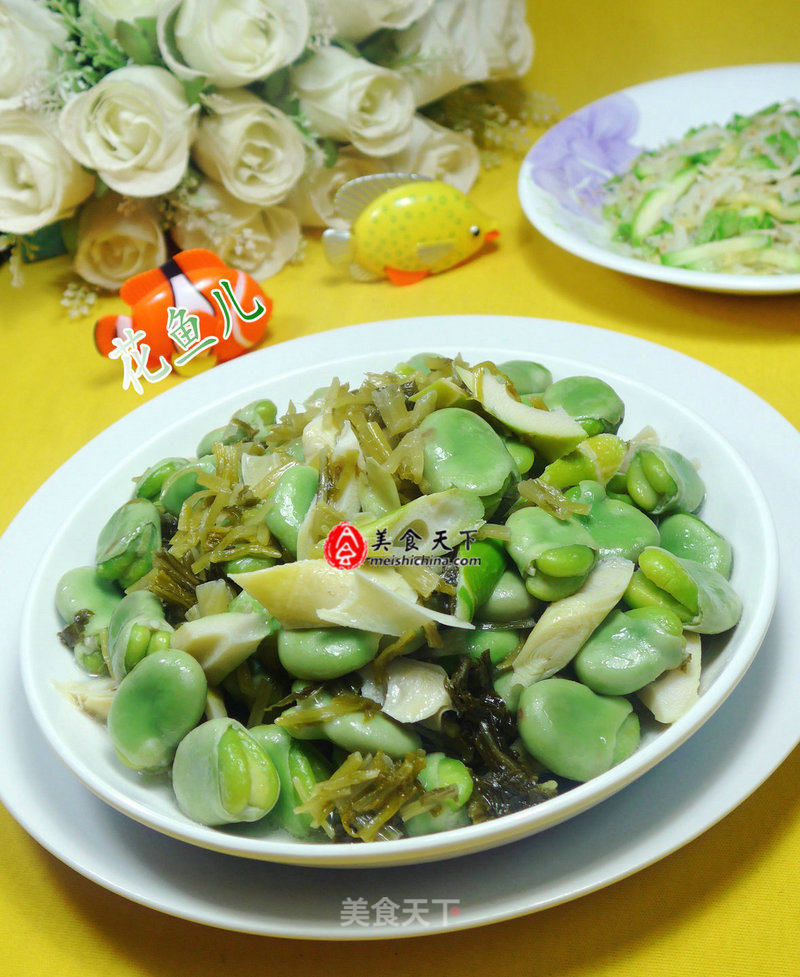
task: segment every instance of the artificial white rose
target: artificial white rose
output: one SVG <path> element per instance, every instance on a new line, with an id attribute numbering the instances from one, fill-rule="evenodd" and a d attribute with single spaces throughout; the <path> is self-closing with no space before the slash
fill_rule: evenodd
<path id="1" fill-rule="evenodd" d="M 94 177 L 83 170 L 52 133 L 52 124 L 30 112 L 20 109 L 0 113 L 0 231 L 15 234 L 28 234 L 71 214 L 75 207 L 93 193 Z"/>
<path id="2" fill-rule="evenodd" d="M 380 28 L 404 29 L 418 19 L 432 6 L 433 0 L 325 0 L 324 12 L 334 36 L 356 41 L 360 41 Z"/>
<path id="3" fill-rule="evenodd" d="M 264 78 L 297 59 L 305 47 L 310 25 L 309 9 L 305 0 L 169 0 L 166 7 L 160 10 L 157 23 L 158 43 L 166 64 L 179 77 L 189 79 L 204 76 L 210 84 L 223 88 L 239 87 Z"/>
<path id="4" fill-rule="evenodd" d="M 525 21 L 525 0 L 437 0 L 422 18 L 406 30 L 396 36 L 398 59 L 405 65 L 401 70 L 411 83 L 417 105 L 424 105 L 464 85 L 493 78 L 516 77 L 525 73 L 530 65 L 533 51 L 532 35 Z"/>
<path id="5" fill-rule="evenodd" d="M 109 191 L 100 198 L 88 201 L 80 210 L 77 234 L 77 248 L 73 261 L 74 270 L 88 282 L 116 292 L 128 278 L 163 264 L 167 257 L 165 238 L 158 221 L 155 208 L 151 202 L 126 200 Z"/>
<path id="6" fill-rule="evenodd" d="M 534 43 L 532 33 L 526 21 L 526 5 L 524 0 L 492 0 L 484 3 L 481 15 L 481 33 L 484 51 L 487 58 L 490 79 L 504 79 L 521 77 L 529 70 L 533 59 Z"/>
<path id="7" fill-rule="evenodd" d="M 171 235 L 180 249 L 205 248 L 215 251 L 226 264 L 251 274 L 256 280 L 263 280 L 277 273 L 296 254 L 300 239 L 300 226 L 296 216 L 286 208 L 277 206 L 265 208 L 241 201 L 229 194 L 222 185 L 204 178 L 191 194 L 178 203 Z"/>
<path id="8" fill-rule="evenodd" d="M 155 18 L 161 8 L 165 6 L 168 0 L 80 0 L 80 7 L 81 11 L 92 15 L 108 36 L 114 37 L 117 21 L 133 22 L 136 18 Z"/>
<path id="9" fill-rule="evenodd" d="M 392 170 L 418 174 L 446 182 L 465 193 L 469 191 L 477 178 L 480 167 L 479 152 L 468 135 L 441 126 L 421 116 L 416 116 L 413 123 L 411 139 L 407 147 L 388 161 Z"/>
<path id="10" fill-rule="evenodd" d="M 45 8 L 26 0 L 0 0 L 0 110 L 20 107 L 26 93 L 42 83 L 48 71 L 54 67 L 57 56 L 56 48 L 64 45 L 70 34 L 61 19 Z"/>
<path id="11" fill-rule="evenodd" d="M 333 202 L 336 192 L 349 180 L 386 169 L 387 160 L 364 156 L 352 147 L 344 147 L 339 150 L 335 163 L 328 167 L 322 161 L 310 159 L 306 169 L 296 187 L 284 202 L 284 206 L 293 211 L 303 226 L 314 227 L 323 227 L 327 226 L 345 229 L 349 223 L 336 215 Z"/>
<path id="12" fill-rule="evenodd" d="M 112 71 L 92 88 L 69 99 L 58 116 L 61 137 L 70 153 L 80 162 L 96 170 L 108 187 L 130 196 L 157 196 L 174 188 L 183 176 L 188 162 L 189 146 L 194 134 L 196 108 L 189 105 L 180 82 L 162 67 L 133 65 Z"/>
<path id="13" fill-rule="evenodd" d="M 339 47 L 330 46 L 321 49 L 291 70 L 292 88 L 297 95 L 313 129 L 320 135 L 351 143 L 362 152 L 374 156 L 385 156 L 400 151 L 409 140 L 414 110 L 414 98 L 408 82 L 396 73 L 349 54 Z"/>
<path id="14" fill-rule="evenodd" d="M 305 149 L 299 130 L 283 113 L 249 92 L 232 90 L 211 96 L 204 101 L 208 113 L 201 121 L 193 148 L 194 159 L 203 172 L 224 185 L 228 191 L 241 200 L 263 206 L 272 205 L 282 200 L 297 182 L 305 167 Z"/>

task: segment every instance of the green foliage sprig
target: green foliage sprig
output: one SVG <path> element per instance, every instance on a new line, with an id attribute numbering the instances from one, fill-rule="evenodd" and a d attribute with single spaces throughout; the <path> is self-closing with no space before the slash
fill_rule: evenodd
<path id="1" fill-rule="evenodd" d="M 78 0 L 45 0 L 47 7 L 61 18 L 69 31 L 69 37 L 63 48 L 59 49 L 59 59 L 53 76 L 50 94 L 50 107 L 57 108 L 69 94 L 85 90 L 93 86 L 105 75 L 129 63 L 129 58 L 118 42 L 105 33 L 92 13 L 81 9 Z"/>

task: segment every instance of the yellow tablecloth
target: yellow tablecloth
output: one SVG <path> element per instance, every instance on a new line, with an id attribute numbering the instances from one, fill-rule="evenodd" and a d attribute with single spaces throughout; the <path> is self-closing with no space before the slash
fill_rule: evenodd
<path id="1" fill-rule="evenodd" d="M 301 943 L 230 934 L 179 921 L 137 906 L 86 881 L 46 853 L 0 808 L 0 917 L 3 921 L 1 973 L 14 977 L 52 973 L 64 976 L 149 974 L 153 977 L 320 973 L 353 977 L 386 973 L 562 977 L 615 977 L 634 973 L 649 977 L 763 977 L 796 977 L 800 970 L 800 936 L 797 929 L 800 900 L 800 750 L 796 752 L 751 799 L 697 841 L 633 878 L 571 904 L 484 930 L 363 946 Z M 276 304 L 269 343 L 351 323 L 434 313 L 498 313 L 566 318 L 644 337 L 694 356 L 728 373 L 761 395 L 797 425 L 800 420 L 800 327 L 798 298 L 742 298 L 705 294 L 627 278 L 579 261 L 546 242 L 527 225 L 516 200 L 517 160 L 482 175 L 473 199 L 500 218 L 503 231 L 497 250 L 464 267 L 408 288 L 350 283 L 325 266 L 318 241 L 310 241 L 305 263 L 287 268 L 266 285 Z M 726 64 L 796 60 L 800 13 L 796 0 L 728 0 L 602 0 L 537 0 L 529 10 L 538 46 L 529 84 L 556 97 L 565 112 L 626 85 L 678 72 Z M 25 290 L 12 291 L 7 267 L 0 271 L 0 340 L 5 371 L 0 382 L 0 440 L 7 460 L 0 502 L 0 531 L 52 471 L 99 431 L 142 402 L 132 390 L 122 392 L 120 365 L 101 360 L 91 344 L 92 319 L 72 321 L 61 314 L 58 302 L 69 268 L 58 259 L 27 269 Z M 150 398 L 178 380 L 170 378 L 144 391 Z M 107 300 L 101 311 L 123 311 L 120 302 Z"/>

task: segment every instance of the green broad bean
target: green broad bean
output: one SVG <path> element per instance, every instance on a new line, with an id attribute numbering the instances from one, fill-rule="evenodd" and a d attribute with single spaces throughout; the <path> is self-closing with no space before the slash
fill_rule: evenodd
<path id="1" fill-rule="evenodd" d="M 505 446 L 512 458 L 520 476 L 525 475 L 534 465 L 536 458 L 535 453 L 531 447 L 514 440 L 508 439 L 504 439 Z"/>
<path id="2" fill-rule="evenodd" d="M 249 441 L 263 438 L 269 428 L 275 421 L 277 409 L 274 403 L 264 398 L 252 402 L 236 411 L 227 425 L 209 431 L 199 442 L 196 452 L 198 458 L 212 454 L 214 444 L 230 445 L 242 441 Z"/>
<path id="3" fill-rule="evenodd" d="M 328 779 L 331 771 L 328 764 L 312 744 L 299 741 L 291 737 L 280 727 L 274 724 L 253 727 L 249 733 L 271 759 L 280 780 L 280 791 L 277 802 L 268 818 L 267 824 L 273 824 L 282 828 L 295 837 L 302 839 L 314 833 L 310 815 L 295 813 L 295 809 L 318 782 Z M 302 796 L 298 792 L 296 784 L 299 780 Z"/>
<path id="4" fill-rule="evenodd" d="M 427 352 L 423 352 L 414 355 L 403 363 L 399 364 L 396 370 L 407 366 L 408 370 L 406 375 L 410 375 L 414 372 L 430 373 L 431 369 L 427 364 L 428 359 L 438 359 L 440 354 Z"/>
<path id="5" fill-rule="evenodd" d="M 633 504 L 631 499 L 627 492 L 627 472 L 618 472 L 610 478 L 606 486 L 607 497 Z"/>
<path id="6" fill-rule="evenodd" d="M 457 793 L 455 797 L 443 799 L 440 812 L 434 813 L 433 811 L 423 812 L 409 819 L 405 824 L 406 831 L 411 836 L 437 832 L 463 826 L 469 822 L 465 806 L 473 791 L 473 780 L 469 770 L 461 761 L 446 756 L 440 752 L 426 754 L 425 766 L 420 772 L 417 779 L 426 791 L 455 786 Z"/>
<path id="7" fill-rule="evenodd" d="M 131 592 L 117 604 L 109 620 L 107 652 L 112 677 L 119 681 L 135 667 L 144 657 L 157 651 L 163 651 L 170 647 L 172 628 L 167 624 L 161 603 L 154 595 L 145 590 Z"/>
<path id="8" fill-rule="evenodd" d="M 296 465 L 288 469 L 280 478 L 271 496 L 266 521 L 269 530 L 292 556 L 296 558 L 297 550 L 298 530 L 310 508 L 318 489 L 319 476 L 317 470 L 307 465 Z"/>
<path id="9" fill-rule="evenodd" d="M 281 790 L 281 783 L 274 764 L 264 749 L 242 724 L 226 716 L 207 721 L 190 732 L 182 740 L 176 751 L 172 769 L 172 785 L 178 805 L 186 816 L 199 823 L 212 826 L 226 824 L 257 821 L 266 816 L 276 804 Z"/>
<path id="10" fill-rule="evenodd" d="M 690 461 L 674 449 L 653 445 L 639 447 L 631 458 L 626 481 L 627 491 L 633 503 L 643 510 L 656 515 L 664 515 L 675 512 L 693 512 L 699 508 L 705 494 L 704 483 Z"/>
<path id="11" fill-rule="evenodd" d="M 375 753 L 381 751 L 394 759 L 403 759 L 407 754 L 420 748 L 421 742 L 419 736 L 412 728 L 404 726 L 378 711 L 370 715 L 359 711 L 329 719 L 317 724 L 298 727 L 286 726 L 287 730 L 291 736 L 302 740 L 325 739 L 349 752 Z M 332 698 L 327 692 L 319 692 L 314 696 L 313 705 L 328 705 Z M 283 712 L 282 717 L 290 718 L 295 710 L 309 708 L 309 702 L 304 702 Z"/>
<path id="12" fill-rule="evenodd" d="M 486 421 L 474 412 L 459 407 L 452 407 L 434 411 L 425 418 L 419 426 L 424 462 L 422 488 L 426 494 L 440 492 L 453 488 L 467 490 L 484 498 L 505 490 L 511 480 L 516 478 L 516 466 L 502 439 Z"/>
<path id="13" fill-rule="evenodd" d="M 627 698 L 599 696 L 581 683 L 559 678 L 550 678 L 533 684 L 522 690 L 519 700 L 518 723 L 520 737 L 526 750 L 555 775 L 582 783 L 601 774 L 626 758 L 637 748 L 639 740 L 639 722 Z"/>
<path id="14" fill-rule="evenodd" d="M 216 471 L 216 461 L 212 455 L 208 455 L 191 462 L 171 475 L 163 485 L 159 498 L 159 505 L 166 511 L 175 516 L 179 515 L 184 502 L 202 488 L 198 481 L 198 476 L 203 473 L 212 474 Z"/>
<path id="15" fill-rule="evenodd" d="M 106 640 L 108 624 L 114 610 L 122 599 L 122 594 L 116 584 L 100 577 L 94 566 L 74 568 L 63 574 L 56 586 L 55 602 L 59 614 L 75 633 L 68 640 L 66 633 L 61 637 L 71 647 L 77 663 L 83 670 L 93 675 L 107 675 L 107 667 L 102 644 Z"/>
<path id="16" fill-rule="evenodd" d="M 462 565 L 458 567 L 458 578 L 456 589 L 455 617 L 471 622 L 477 609 L 489 599 L 507 567 L 503 549 L 499 543 L 489 540 L 480 540 L 470 544 L 469 548 L 463 543 L 456 556 L 460 559 L 474 558 L 480 561 L 477 565 Z"/>
<path id="17" fill-rule="evenodd" d="M 445 807 L 439 813 L 423 812 L 409 819 L 405 825 L 406 832 L 411 837 L 453 830 L 469 825 L 470 821 L 466 807 L 452 809 Z"/>
<path id="18" fill-rule="evenodd" d="M 511 360 L 497 365 L 498 370 L 511 381 L 517 393 L 520 397 L 533 394 L 539 395 L 552 384 L 552 374 L 546 367 L 534 361 L 518 360 Z"/>
<path id="19" fill-rule="evenodd" d="M 216 428 L 208 432 L 199 442 L 196 449 L 196 457 L 213 456 L 213 448 L 215 444 L 229 445 L 237 442 L 241 440 L 243 435 L 243 429 L 237 425 L 230 424 Z"/>
<path id="20" fill-rule="evenodd" d="M 228 561 L 223 564 L 224 572 L 228 575 L 239 573 L 251 572 L 267 568 L 273 566 L 277 563 L 277 559 L 266 557 L 256 557 L 248 556 Z"/>
<path id="21" fill-rule="evenodd" d="M 599 378 L 583 376 L 574 376 L 561 379 L 550 385 L 542 394 L 545 405 L 551 410 L 562 409 L 579 423 L 590 436 L 606 433 L 616 434 L 624 417 L 624 403 L 612 388 Z"/>
<path id="22" fill-rule="evenodd" d="M 560 489 L 565 489 L 575 485 L 584 480 L 601 480 L 605 483 L 615 474 L 626 453 L 626 445 L 621 439 L 612 434 L 599 434 L 588 438 L 574 450 L 550 463 L 540 477 L 543 482 Z"/>
<path id="23" fill-rule="evenodd" d="M 594 565 L 596 544 L 588 530 L 573 517 L 562 521 L 539 508 L 530 506 L 517 510 L 508 517 L 506 524 L 511 533 L 511 539 L 505 544 L 509 554 L 524 577 L 526 587 L 533 596 L 541 600 L 552 601 L 568 596 L 580 588 Z"/>
<path id="24" fill-rule="evenodd" d="M 187 459 L 175 457 L 167 457 L 149 468 L 136 480 L 132 499 L 146 499 L 154 502 L 159 496 L 165 481 L 177 471 L 189 463 Z"/>
<path id="25" fill-rule="evenodd" d="M 637 508 L 619 499 L 610 498 L 601 482 L 584 480 L 566 492 L 567 498 L 590 506 L 590 512 L 585 515 L 576 515 L 575 519 L 587 528 L 597 545 L 600 556 L 615 555 L 634 561 L 645 547 L 659 544 L 659 529 L 646 514 Z"/>
<path id="26" fill-rule="evenodd" d="M 137 498 L 126 503 L 116 510 L 99 534 L 96 550 L 97 573 L 103 579 L 116 581 L 124 590 L 129 587 L 152 569 L 152 554 L 161 547 L 161 525 L 159 512 L 151 501 Z"/>
<path id="27" fill-rule="evenodd" d="M 206 705 L 207 683 L 201 667 L 192 657 L 177 649 L 168 649 L 148 656 L 122 680 L 111 704 L 108 719 L 109 736 L 121 761 L 135 770 L 160 771 L 168 767 L 181 740 L 201 719 Z"/>
<path id="28" fill-rule="evenodd" d="M 641 570 L 636 570 L 632 576 L 628 586 L 623 596 L 624 602 L 632 609 L 651 607 L 667 609 L 678 617 L 684 625 L 690 623 L 694 616 L 693 612 L 647 578 Z"/>
<path id="29" fill-rule="evenodd" d="M 470 631 L 452 629 L 444 638 L 444 647 L 441 651 L 443 657 L 456 656 L 467 656 L 473 659 L 479 659 L 484 651 L 488 651 L 492 664 L 497 664 L 505 659 L 521 645 L 520 633 L 515 630 L 477 629 Z"/>
<path id="30" fill-rule="evenodd" d="M 122 594 L 116 584 L 99 576 L 94 566 L 74 568 L 65 572 L 59 580 L 56 586 L 55 600 L 57 611 L 66 624 L 72 623 L 77 612 L 88 610 L 92 615 L 92 634 L 107 626 L 112 613 L 122 599 Z"/>
<path id="31" fill-rule="evenodd" d="M 729 580 L 732 568 L 732 550 L 730 544 L 726 539 L 697 517 L 687 513 L 676 513 L 663 520 L 659 526 L 661 547 L 678 557 L 690 559 L 718 572 Z"/>
<path id="32" fill-rule="evenodd" d="M 483 622 L 503 624 L 519 621 L 529 620 L 535 613 L 539 603 L 528 591 L 523 580 L 514 569 L 507 568 L 503 573 L 487 599 L 477 610 L 477 619 Z"/>
<path id="33" fill-rule="evenodd" d="M 473 790 L 473 781 L 470 771 L 462 761 L 446 756 L 442 751 L 426 754 L 425 765 L 418 775 L 418 779 L 423 788 L 427 791 L 454 786 L 457 790 L 456 796 L 445 800 L 444 805 L 452 809 L 464 806 L 470 798 Z"/>
<path id="34" fill-rule="evenodd" d="M 277 406 L 269 399 L 256 399 L 238 410 L 232 415 L 231 424 L 235 425 L 240 422 L 253 430 L 247 432 L 247 437 L 241 439 L 248 440 L 264 438 L 269 428 L 275 423 L 277 412 Z"/>
<path id="35" fill-rule="evenodd" d="M 606 695 L 625 695 L 638 691 L 667 671 L 678 667 L 683 660 L 685 644 L 682 623 L 675 613 L 663 608 L 645 607 L 626 612 L 613 611 L 582 647 L 573 662 L 577 679 L 594 692 Z"/>
<path id="36" fill-rule="evenodd" d="M 362 667 L 374 659 L 378 652 L 379 635 L 369 632 L 346 628 L 323 628 L 304 630 L 281 630 L 278 635 L 278 656 L 283 667 L 293 676 L 308 680 L 323 681 L 339 677 Z"/>
<path id="37" fill-rule="evenodd" d="M 680 558 L 659 547 L 647 547 L 639 556 L 639 570 L 650 586 L 646 588 L 640 577 L 633 589 L 630 585 L 624 596 L 625 602 L 632 606 L 652 604 L 670 607 L 683 620 L 685 629 L 702 634 L 721 633 L 733 627 L 741 617 L 742 609 L 741 600 L 725 577 L 721 574 L 690 559 Z M 682 612 L 675 608 L 676 603 Z"/>

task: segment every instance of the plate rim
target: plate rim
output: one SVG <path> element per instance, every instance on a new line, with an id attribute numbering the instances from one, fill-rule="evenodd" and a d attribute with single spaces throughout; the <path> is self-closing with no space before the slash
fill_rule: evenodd
<path id="1" fill-rule="evenodd" d="M 384 867 L 456 857 L 515 841 L 579 814 L 627 786 L 675 751 L 707 722 L 743 678 L 768 630 L 777 594 L 778 553 L 777 536 L 768 503 L 754 475 L 733 445 L 707 420 L 660 389 L 617 372 L 626 382 L 654 392 L 680 415 L 688 417 L 720 442 L 745 477 L 766 533 L 765 552 L 769 569 L 767 590 L 772 596 L 769 605 L 759 609 L 750 625 L 749 650 L 739 649 L 737 671 L 726 681 L 718 681 L 687 714 L 626 761 L 588 782 L 548 802 L 548 807 L 531 808 L 483 824 L 402 841 L 373 843 L 369 846 L 332 846 L 320 843 L 258 839 L 219 832 L 199 825 L 175 825 L 174 821 L 99 781 L 88 766 L 63 746 L 42 699 L 31 656 L 24 655 L 32 625 L 31 610 L 61 534 L 52 539 L 31 581 L 22 615 L 20 655 L 25 693 L 39 728 L 52 749 L 82 783 L 104 802 L 154 830 L 201 848 L 250 859 L 325 867 Z M 350 363 L 365 356 L 404 350 L 409 343 L 400 337 L 383 340 L 393 330 L 407 330 L 410 320 L 423 326 L 447 320 L 455 325 L 468 318 L 481 322 L 500 319 L 547 328 L 560 321 L 541 318 L 454 315 L 413 317 L 352 326 L 291 340 L 255 352 L 267 361 L 280 349 L 286 360 L 297 347 L 324 336 L 345 336 L 358 329 L 380 337 L 366 353 L 356 344 L 336 362 Z M 185 383 L 164 392 L 113 423 L 70 457 L 45 484 L 57 479 L 68 465 L 71 469 L 109 441 L 125 443 L 124 431 L 164 408 L 165 398 L 171 404 L 186 387 Z M 220 383 L 219 375 L 208 373 L 192 379 L 191 399 L 196 402 L 204 390 L 210 389 L 212 399 L 232 389 L 235 362 L 228 366 L 230 381 Z M 502 341 L 473 339 L 463 346 L 502 346 Z M 238 372 L 249 373 L 252 367 L 240 360 Z M 271 371 L 282 379 L 287 375 L 278 364 Z M 314 365 L 329 365 L 328 357 L 316 357 Z M 299 359 L 304 365 L 291 372 L 304 372 L 309 360 Z M 531 828 L 532 811 L 542 812 Z M 173 426 L 185 425 L 186 418 L 182 416 Z M 258 383 L 268 382 L 262 369 Z"/>
<path id="2" fill-rule="evenodd" d="M 539 203 L 537 196 L 550 194 L 534 185 L 529 175 L 531 154 L 538 143 L 559 125 L 588 108 L 617 95 L 625 95 L 635 100 L 637 94 L 649 92 L 678 79 L 701 79 L 710 75 L 727 73 L 734 74 L 751 70 L 790 69 L 796 71 L 800 83 L 800 62 L 783 62 L 750 63 L 709 68 L 674 74 L 628 86 L 602 96 L 577 108 L 543 133 L 526 153 L 518 172 L 517 187 L 519 202 L 528 220 L 539 233 L 563 250 L 590 263 L 642 279 L 696 289 L 726 293 L 769 296 L 800 292 L 800 274 L 753 275 L 696 271 L 657 264 L 601 247 L 558 225 Z"/>

